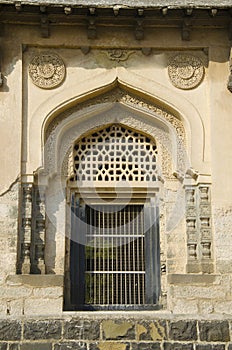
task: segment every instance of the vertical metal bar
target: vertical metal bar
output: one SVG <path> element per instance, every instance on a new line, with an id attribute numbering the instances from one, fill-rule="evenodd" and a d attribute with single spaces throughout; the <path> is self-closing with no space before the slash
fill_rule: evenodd
<path id="1" fill-rule="evenodd" d="M 100 222 L 101 218 L 100 217 L 100 208 L 101 207 L 97 206 L 97 210 L 99 210 L 96 212 L 97 218 L 97 226 L 98 238 L 98 242 L 97 247 L 98 245 L 97 252 L 97 260 L 98 260 L 97 264 L 97 268 L 98 274 L 97 273 L 98 279 L 98 304 L 101 304 L 101 275 L 99 271 L 101 270 L 101 266 L 100 268 L 101 263 L 100 259 L 101 251 L 100 253 L 101 241 L 101 229 Z"/>
<path id="2" fill-rule="evenodd" d="M 131 272 L 131 253 L 130 249 L 131 229 L 131 222 L 132 206 L 128 206 L 128 234 L 129 236 L 127 240 L 127 244 L 128 256 L 127 258 L 128 266 L 127 268 L 128 272 Z M 128 290 L 129 293 L 128 298 L 129 298 L 128 303 L 130 304 L 132 303 L 131 298 L 131 273 L 129 273 Z"/>
<path id="3" fill-rule="evenodd" d="M 140 266 L 140 260 L 143 259 L 142 252 L 140 251 L 139 242 L 144 238 L 137 237 L 136 242 L 137 257 L 140 257 L 140 259 L 137 258 L 136 264 L 137 270 L 138 271 L 140 271 L 141 267 Z M 138 273 L 137 274 L 137 298 L 139 305 L 140 303 L 141 298 L 140 295 L 141 291 L 140 286 L 140 277 Z M 137 231 L 138 229 L 138 234 L 141 235 L 141 227 L 140 223 L 141 217 L 141 210 L 140 213 L 138 211 L 138 226 Z"/>
<path id="4" fill-rule="evenodd" d="M 113 230 L 111 240 L 111 272 L 112 270 L 111 279 L 111 304 L 114 304 L 114 283 L 113 272 L 114 266 L 113 268 L 114 260 L 114 245 L 113 238 L 115 234 L 117 231 L 117 224 L 116 220 L 114 220 L 116 217 L 116 208 L 114 205 L 113 209 L 112 218 L 113 222 L 112 224 Z"/>
<path id="5" fill-rule="evenodd" d="M 140 220 L 140 230 L 143 235 L 141 238 L 141 270 L 145 271 L 145 255 L 144 257 L 145 249 L 144 244 L 146 232 L 145 233 L 144 216 L 144 207 L 142 211 L 141 209 Z M 142 300 L 142 303 L 145 304 L 145 295 L 146 291 L 145 286 L 145 275 L 143 275 L 140 277 L 142 288 L 141 294 L 142 293 L 140 300 Z M 140 286 L 140 283 L 139 284 Z"/>
<path id="6" fill-rule="evenodd" d="M 94 255 L 94 304 L 97 304 L 97 273 L 96 275 L 97 267 L 97 251 L 98 241 L 98 237 L 97 234 L 95 238 Z M 96 235 L 97 233 L 97 216 L 96 218 L 97 213 L 96 210 L 95 210 L 91 208 L 92 213 L 93 211 L 94 221 L 94 231 Z"/>
<path id="7" fill-rule="evenodd" d="M 123 296 L 122 289 L 123 282 L 122 278 L 123 262 L 122 257 L 123 259 L 122 253 L 122 249 L 123 237 L 122 239 L 123 227 L 121 218 L 122 216 L 122 210 L 120 210 L 119 215 L 121 227 L 120 225 L 120 254 L 119 261 L 117 266 L 121 265 L 120 266 L 120 272 L 121 270 L 120 279 L 120 304 L 123 304 L 123 301 L 122 294 Z"/>
<path id="8" fill-rule="evenodd" d="M 126 242 L 127 238 L 125 236 L 124 243 L 124 266 L 125 272 L 124 276 L 125 276 L 124 284 L 125 292 L 124 291 L 125 295 L 125 303 L 126 305 L 128 303 L 127 298 L 128 300 L 127 295 L 127 277 L 126 279 L 127 272 L 126 274 L 127 268 L 127 260 L 126 262 L 127 257 L 126 246 Z M 126 208 L 124 208 L 124 223 L 125 229 L 126 229 Z M 125 234 L 127 234 L 127 230 L 126 230 L 125 230 Z"/>
<path id="9" fill-rule="evenodd" d="M 135 243 L 136 235 L 138 235 L 138 208 L 139 207 L 135 206 L 135 213 L 136 217 L 134 218 L 135 228 L 133 238 L 133 271 L 134 271 L 133 275 L 134 279 L 133 280 L 134 297 L 133 301 L 135 305 L 136 303 L 136 293 L 137 295 L 136 286 L 136 260 Z"/>
<path id="10" fill-rule="evenodd" d="M 101 231 L 102 237 L 101 236 L 102 246 L 102 266 L 103 276 L 102 275 L 103 282 L 102 280 L 103 288 L 103 304 L 105 304 L 105 268 L 106 270 L 105 261 L 105 215 L 104 206 L 102 206 L 100 207 L 100 211 L 102 218 L 102 233 Z"/>
<path id="11" fill-rule="evenodd" d="M 115 264 L 114 268 L 116 272 L 119 272 L 116 270 L 119 270 L 118 265 L 118 251 L 119 237 L 118 239 L 117 235 L 120 234 L 121 226 L 121 224 L 119 220 L 119 212 L 117 209 L 116 214 L 116 221 L 118 225 L 117 230 L 115 236 Z M 115 300 L 116 304 L 119 304 L 118 296 L 119 292 L 118 289 L 119 287 L 118 282 L 119 274 L 115 273 L 115 281 L 116 286 L 115 291 Z"/>

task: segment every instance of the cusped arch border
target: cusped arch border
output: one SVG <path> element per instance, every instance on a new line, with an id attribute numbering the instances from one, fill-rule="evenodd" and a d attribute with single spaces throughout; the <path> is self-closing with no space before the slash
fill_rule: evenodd
<path id="1" fill-rule="evenodd" d="M 112 102 L 101 104 L 94 106 L 87 107 L 80 111 L 76 111 L 67 118 L 59 123 L 56 128 L 52 130 L 46 146 L 46 150 L 45 169 L 48 174 L 55 170 L 58 173 L 67 174 L 66 168 L 71 168 L 69 160 L 72 156 L 72 146 L 78 139 L 84 135 L 90 134 L 103 127 L 116 123 L 128 128 L 142 133 L 152 138 L 157 144 L 159 151 L 162 171 L 162 175 L 170 175 L 172 170 L 171 161 L 176 166 L 184 165 L 185 149 L 181 137 L 179 147 L 178 145 L 176 129 L 166 120 L 157 115 L 136 109 L 130 106 Z M 115 91 L 109 95 L 112 99 L 118 93 Z M 65 162 L 65 167 L 63 165 L 60 161 Z M 179 127 L 183 128 L 180 121 Z M 60 154 L 55 158 L 55 154 Z M 184 137 L 182 133 L 179 134 Z"/>
<path id="2" fill-rule="evenodd" d="M 178 120 L 182 120 L 187 136 L 189 156 L 192 164 L 202 164 L 202 169 L 205 169 L 204 163 L 205 133 L 203 123 L 199 113 L 195 107 L 187 100 L 180 95 L 166 87 L 159 84 L 151 80 L 127 71 L 121 67 L 114 70 L 102 73 L 90 80 L 84 82 L 77 87 L 69 86 L 70 98 L 67 100 L 67 91 L 62 91 L 46 101 L 37 109 L 33 116 L 30 127 L 30 137 L 38 132 L 38 125 L 32 120 L 36 120 L 36 115 L 42 117 L 42 125 L 41 142 L 42 156 L 40 162 L 42 166 L 46 131 L 53 120 L 65 111 L 67 111 L 81 103 L 89 100 L 96 96 L 100 96 L 118 87 L 135 95 L 145 100 L 152 105 L 165 109 Z M 30 151 L 33 155 L 33 142 L 29 142 Z"/>

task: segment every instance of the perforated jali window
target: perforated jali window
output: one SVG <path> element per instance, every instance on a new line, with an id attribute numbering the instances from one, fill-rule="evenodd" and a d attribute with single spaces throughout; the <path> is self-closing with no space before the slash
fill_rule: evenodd
<path id="1" fill-rule="evenodd" d="M 74 146 L 74 165 L 76 176 L 76 180 L 81 181 L 141 181 L 146 181 L 148 182 L 157 180 L 157 148 L 154 142 L 146 136 L 134 131 L 115 124 L 98 131 L 89 136 L 81 138 Z"/>

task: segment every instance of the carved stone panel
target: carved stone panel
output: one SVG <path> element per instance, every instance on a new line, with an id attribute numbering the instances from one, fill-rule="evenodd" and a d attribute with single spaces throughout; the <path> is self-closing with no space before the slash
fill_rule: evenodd
<path id="1" fill-rule="evenodd" d="M 178 56 L 172 57 L 169 63 L 168 67 L 168 71 L 169 77 L 173 85 L 178 88 L 185 90 L 192 89 L 198 86 L 202 81 L 204 77 L 204 67 L 201 60 L 199 58 L 192 55 L 183 54 L 179 54 Z"/>
<path id="2" fill-rule="evenodd" d="M 22 185 L 22 216 L 21 239 L 21 249 L 20 264 L 19 271 L 23 274 L 29 274 L 31 269 L 31 246 L 32 224 L 32 203 L 33 189 L 33 185 L 30 183 L 26 183 Z"/>
<path id="3" fill-rule="evenodd" d="M 135 53 L 136 52 L 132 50 L 116 49 L 111 49 L 107 50 L 103 50 L 102 52 L 106 55 L 109 60 L 116 61 L 116 62 L 125 61 L 128 59 L 131 54 Z"/>
<path id="4" fill-rule="evenodd" d="M 45 89 L 49 89 L 54 88 L 60 85 L 63 81 L 65 77 L 65 66 L 63 60 L 56 54 L 47 52 L 36 56 L 33 58 L 29 66 L 29 74 L 34 84 L 39 87 Z"/>
<path id="5" fill-rule="evenodd" d="M 212 259 L 212 243 L 211 212 L 210 189 L 210 185 L 199 184 L 198 186 L 186 187 L 186 219 L 187 241 L 188 261 L 187 268 L 188 272 L 205 272 L 209 273 L 213 271 Z"/>

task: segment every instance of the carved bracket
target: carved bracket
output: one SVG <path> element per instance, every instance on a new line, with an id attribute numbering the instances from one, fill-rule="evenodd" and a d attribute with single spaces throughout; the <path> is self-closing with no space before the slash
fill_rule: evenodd
<path id="1" fill-rule="evenodd" d="M 89 39 L 96 39 L 97 37 L 97 31 L 95 23 L 95 18 L 90 18 L 88 22 L 87 33 L 88 40 Z"/>
<path id="2" fill-rule="evenodd" d="M 40 23 L 41 35 L 42 38 L 48 38 L 50 35 L 49 22 L 47 14 L 43 14 L 41 17 Z"/>
<path id="3" fill-rule="evenodd" d="M 137 20 L 135 31 L 135 36 L 136 40 L 143 40 L 144 38 L 144 34 L 143 21 L 144 20 L 141 19 Z"/>
<path id="4" fill-rule="evenodd" d="M 191 22 L 190 18 L 185 18 L 182 24 L 181 32 L 181 36 L 183 41 L 189 41 L 191 38 Z"/>

